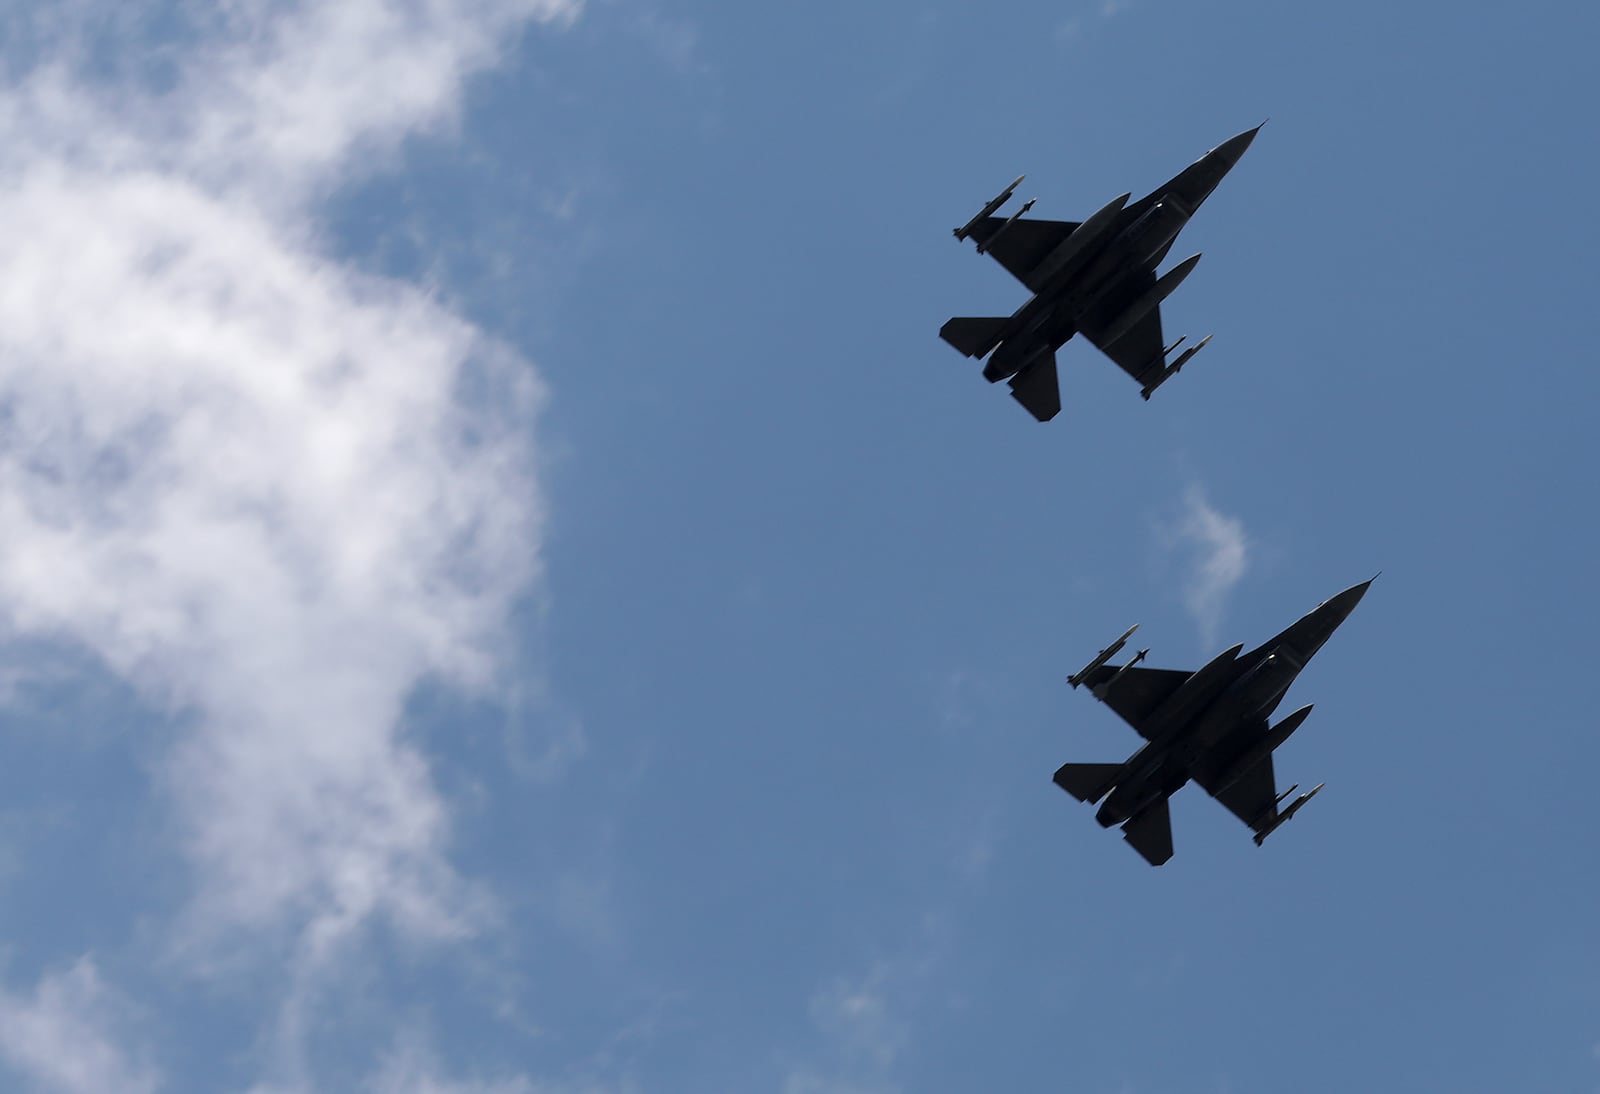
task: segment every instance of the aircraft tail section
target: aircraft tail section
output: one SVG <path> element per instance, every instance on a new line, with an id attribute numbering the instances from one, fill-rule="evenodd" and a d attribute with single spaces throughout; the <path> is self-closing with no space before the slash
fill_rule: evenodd
<path id="1" fill-rule="evenodd" d="M 1089 803 L 1097 802 L 1111 790 L 1123 765 L 1112 763 L 1067 763 L 1058 769 L 1052 779 L 1055 783 L 1078 800 Z"/>
<path id="2" fill-rule="evenodd" d="M 1014 398 L 1020 403 L 1040 422 L 1049 421 L 1059 413 L 1061 405 L 1056 359 L 1053 352 L 1047 352 L 1017 373 L 1009 382 Z"/>
<path id="3" fill-rule="evenodd" d="M 1172 857 L 1173 849 L 1168 799 L 1162 798 L 1129 821 L 1123 828 L 1124 839 L 1153 866 L 1160 866 Z"/>
<path id="4" fill-rule="evenodd" d="M 940 337 L 964 355 L 970 357 L 983 357 L 998 345 L 1010 320 L 1005 317 L 956 317 L 947 321 L 940 329 Z"/>

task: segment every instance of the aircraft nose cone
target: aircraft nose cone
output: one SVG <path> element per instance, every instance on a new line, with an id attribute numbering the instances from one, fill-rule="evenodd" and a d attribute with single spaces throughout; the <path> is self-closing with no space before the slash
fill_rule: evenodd
<path id="1" fill-rule="evenodd" d="M 1361 600 L 1372 583 L 1375 577 L 1343 591 L 1329 600 L 1328 605 L 1331 614 L 1341 620 L 1349 615 Z"/>
<path id="2" fill-rule="evenodd" d="M 1230 167 L 1238 161 L 1254 140 L 1262 125 L 1256 127 L 1245 131 L 1225 141 L 1214 150 L 1214 154 L 1227 163 Z"/>

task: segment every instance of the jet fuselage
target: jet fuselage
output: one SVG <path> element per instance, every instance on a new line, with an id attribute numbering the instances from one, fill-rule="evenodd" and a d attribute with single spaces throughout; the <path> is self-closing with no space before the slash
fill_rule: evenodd
<path id="1" fill-rule="evenodd" d="M 1012 317 L 1005 336 L 985 365 L 984 376 L 993 383 L 1016 373 L 1041 354 L 1059 349 L 1076 333 L 1078 322 L 1100 301 L 1128 279 L 1159 263 L 1193 213 L 1169 193 L 1107 242 L 1077 255 L 1077 260 L 1060 269 Z"/>

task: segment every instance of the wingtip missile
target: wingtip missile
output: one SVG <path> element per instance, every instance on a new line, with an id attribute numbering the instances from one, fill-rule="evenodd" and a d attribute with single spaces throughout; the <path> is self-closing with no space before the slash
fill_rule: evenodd
<path id="1" fill-rule="evenodd" d="M 1324 788 L 1325 783 L 1319 783 L 1316 787 L 1295 799 L 1287 808 L 1277 814 L 1262 828 L 1254 834 L 1254 842 L 1260 847 L 1269 835 L 1293 817 L 1298 811 Z M 1282 798 L 1297 788 L 1298 783 L 1276 799 L 1281 802 Z"/>
<path id="2" fill-rule="evenodd" d="M 1103 683 L 1095 686 L 1092 690 L 1096 698 L 1103 701 L 1105 697 L 1121 677 L 1143 661 L 1150 651 L 1146 648 L 1138 651 L 1132 658 Z"/>
<path id="3" fill-rule="evenodd" d="M 1020 175 L 998 195 L 984 206 L 973 218 L 962 227 L 954 229 L 953 233 L 958 240 L 965 240 L 975 227 L 985 218 L 993 213 L 1008 200 L 1024 179 L 1026 175 Z"/>
<path id="4" fill-rule="evenodd" d="M 1141 395 L 1147 402 L 1152 393 L 1165 382 L 1180 371 L 1185 364 L 1196 354 L 1208 345 L 1214 336 L 1208 334 L 1197 344 L 1188 348 L 1174 361 L 1169 365 L 1164 366 L 1159 374 L 1141 389 Z M 1174 343 L 1162 355 L 1177 347 L 1178 343 Z"/>
<path id="5" fill-rule="evenodd" d="M 978 254 L 986 253 L 1001 236 L 1008 230 L 1026 213 L 1031 209 L 1036 202 L 1036 198 L 1030 198 L 1009 218 L 986 239 L 975 246 Z"/>
<path id="6" fill-rule="evenodd" d="M 1068 677 L 1068 684 L 1075 689 L 1083 682 L 1086 677 L 1106 663 L 1109 659 L 1119 653 L 1129 638 L 1140 628 L 1137 622 L 1109 646 L 1101 650 L 1099 654 L 1079 672 Z"/>
<path id="7" fill-rule="evenodd" d="M 1291 818 L 1298 810 L 1320 793 L 1326 783 L 1320 783 L 1311 790 L 1297 797 L 1282 814 L 1280 824 Z"/>

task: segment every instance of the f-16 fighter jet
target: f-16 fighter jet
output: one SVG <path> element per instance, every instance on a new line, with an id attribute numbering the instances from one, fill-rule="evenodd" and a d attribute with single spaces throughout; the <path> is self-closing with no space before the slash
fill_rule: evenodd
<path id="1" fill-rule="evenodd" d="M 974 238 L 979 253 L 988 253 L 1036 294 L 1011 317 L 956 317 L 941 327 L 940 337 L 968 357 L 988 358 L 983 375 L 991 382 L 1009 378 L 1014 397 L 1040 421 L 1052 419 L 1061 409 L 1054 353 L 1079 331 L 1140 383 L 1145 400 L 1211 340 L 1209 335 L 1168 364 L 1166 359 L 1185 339 L 1164 346 L 1159 304 L 1191 273 L 1201 256 L 1196 253 L 1157 278 L 1156 271 L 1189 218 L 1243 155 L 1261 126 L 1224 141 L 1146 197 L 1128 205 L 1131 194 L 1120 195 L 1082 222 L 1023 219 L 1033 200 L 1009 218 L 993 215 L 1021 183 L 1021 176 L 954 234 L 959 239 Z"/>
<path id="2" fill-rule="evenodd" d="M 1148 651 L 1143 649 L 1122 667 L 1108 664 L 1134 631 L 1129 631 L 1068 680 L 1074 688 L 1085 684 L 1148 742 L 1123 763 L 1067 763 L 1054 774 L 1055 783 L 1081 801 L 1100 804 L 1096 819 L 1104 827 L 1122 824 L 1125 840 L 1154 866 L 1164 864 L 1173 854 L 1168 798 L 1192 779 L 1253 830 L 1258 846 L 1323 788 L 1321 784 L 1280 808 L 1297 786 L 1281 793 L 1276 788 L 1272 754 L 1304 721 L 1313 707 L 1304 706 L 1269 728 L 1269 719 L 1298 673 L 1358 604 L 1371 580 L 1339 593 L 1258 648 L 1241 656 L 1242 644 L 1231 647 L 1195 673 L 1138 667 Z"/>

